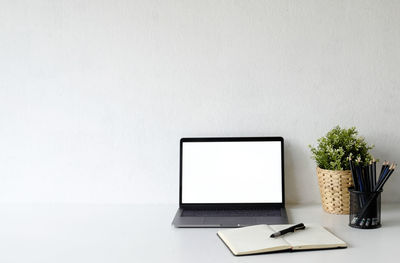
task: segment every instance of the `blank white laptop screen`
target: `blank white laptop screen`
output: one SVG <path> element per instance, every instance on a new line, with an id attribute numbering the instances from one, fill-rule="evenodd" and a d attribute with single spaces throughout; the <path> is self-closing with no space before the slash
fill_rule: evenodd
<path id="1" fill-rule="evenodd" d="M 282 178 L 281 141 L 225 141 L 223 142 L 183 142 L 182 147 L 182 203 L 282 203 Z"/>

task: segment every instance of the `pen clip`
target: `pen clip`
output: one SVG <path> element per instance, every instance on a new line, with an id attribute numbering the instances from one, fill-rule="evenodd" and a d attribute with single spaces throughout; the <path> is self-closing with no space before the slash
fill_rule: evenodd
<path id="1" fill-rule="evenodd" d="M 305 226 L 303 225 L 301 226 L 296 227 L 295 226 L 294 231 L 301 230 L 305 229 Z"/>

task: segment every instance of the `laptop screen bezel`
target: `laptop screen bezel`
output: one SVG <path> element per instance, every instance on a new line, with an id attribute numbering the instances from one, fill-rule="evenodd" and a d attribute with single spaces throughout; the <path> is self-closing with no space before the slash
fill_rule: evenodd
<path id="1" fill-rule="evenodd" d="M 214 209 L 212 208 L 226 209 L 230 208 L 234 209 L 257 208 L 285 208 L 285 200 L 284 177 L 284 141 L 283 137 L 275 136 L 273 137 L 217 137 L 181 138 L 180 141 L 179 181 L 179 207 L 185 209 Z M 183 143 L 188 142 L 247 142 L 249 141 L 275 141 L 281 143 L 281 172 L 282 202 L 278 203 L 182 203 L 182 167 Z"/>

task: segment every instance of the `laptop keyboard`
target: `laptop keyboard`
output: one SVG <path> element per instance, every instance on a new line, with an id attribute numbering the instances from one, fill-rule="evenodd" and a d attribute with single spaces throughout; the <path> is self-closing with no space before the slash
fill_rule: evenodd
<path id="1" fill-rule="evenodd" d="M 205 216 L 212 217 L 217 217 L 232 216 L 242 217 L 269 216 L 281 216 L 281 209 L 184 209 L 181 215 L 183 217 L 200 217 L 202 216 L 207 217 Z"/>

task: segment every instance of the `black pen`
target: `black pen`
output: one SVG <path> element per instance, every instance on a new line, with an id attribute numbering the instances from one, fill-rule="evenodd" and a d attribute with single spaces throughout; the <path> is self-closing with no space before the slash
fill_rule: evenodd
<path id="1" fill-rule="evenodd" d="M 273 238 L 275 238 L 288 233 L 290 232 L 294 232 L 298 230 L 302 230 L 305 229 L 305 225 L 302 223 L 300 223 L 296 225 L 290 227 L 277 232 L 272 234 L 270 237 Z"/>

